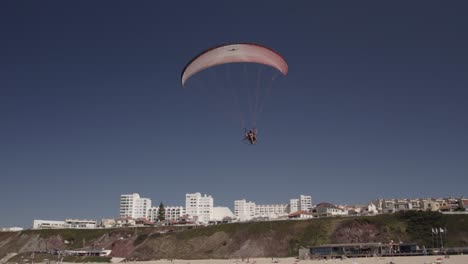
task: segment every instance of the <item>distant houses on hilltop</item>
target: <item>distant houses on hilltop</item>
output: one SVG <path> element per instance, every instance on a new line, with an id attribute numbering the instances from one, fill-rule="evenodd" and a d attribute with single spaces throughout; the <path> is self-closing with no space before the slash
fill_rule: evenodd
<path id="1" fill-rule="evenodd" d="M 289 203 L 279 204 L 260 204 L 244 199 L 234 201 L 234 213 L 227 207 L 214 206 L 214 198 L 210 195 L 198 193 L 187 193 L 185 197 L 185 206 L 153 206 L 150 198 L 142 198 L 137 192 L 132 194 L 121 194 L 120 199 L 119 218 L 113 219 L 102 219 L 99 224 L 94 220 L 67 219 L 62 221 L 34 220 L 33 229 L 60 228 L 108 228 L 132 226 L 177 225 L 205 225 L 235 222 L 280 220 L 295 219 L 307 219 L 334 216 L 352 216 L 386 214 L 412 210 L 448 213 L 468 213 L 468 199 L 462 198 L 445 198 L 441 199 L 431 198 L 405 199 L 377 199 L 366 205 L 337 205 L 324 202 L 313 205 L 311 196 L 301 194 L 298 198 L 290 199 Z"/>

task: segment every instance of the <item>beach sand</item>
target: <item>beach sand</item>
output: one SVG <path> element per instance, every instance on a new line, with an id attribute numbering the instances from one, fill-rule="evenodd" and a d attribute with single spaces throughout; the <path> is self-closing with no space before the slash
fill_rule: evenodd
<path id="1" fill-rule="evenodd" d="M 195 260 L 161 260 L 138 262 L 126 262 L 129 264 L 236 264 L 269 264 L 273 263 L 288 264 L 293 264 L 297 263 L 306 264 L 322 264 L 326 263 L 353 264 L 388 264 L 392 263 L 397 264 L 428 264 L 432 263 L 449 264 L 468 264 L 468 255 L 453 255 L 448 258 L 444 258 L 444 256 L 424 256 L 402 257 L 387 257 L 353 258 L 342 260 L 298 260 L 294 258 L 268 258 L 252 258 L 247 261 L 246 258 L 243 262 L 241 259 L 227 259 L 223 260 L 219 259 Z"/>

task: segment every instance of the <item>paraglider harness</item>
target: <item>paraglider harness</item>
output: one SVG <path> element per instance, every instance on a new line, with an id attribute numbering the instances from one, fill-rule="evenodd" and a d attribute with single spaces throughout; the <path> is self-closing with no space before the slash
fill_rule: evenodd
<path id="1" fill-rule="evenodd" d="M 247 129 L 244 129 L 244 136 L 243 141 L 248 140 L 251 145 L 252 145 L 256 144 L 257 140 L 257 129 L 255 128 L 251 128 L 247 133 Z"/>

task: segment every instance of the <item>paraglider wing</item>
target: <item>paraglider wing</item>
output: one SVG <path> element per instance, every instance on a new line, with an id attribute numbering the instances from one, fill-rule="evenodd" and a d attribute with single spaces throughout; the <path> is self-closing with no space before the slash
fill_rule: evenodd
<path id="1" fill-rule="evenodd" d="M 228 63 L 238 63 L 242 62 L 251 63 L 257 63 L 267 65 L 277 69 L 279 71 L 284 75 L 286 75 L 288 71 L 288 66 L 284 58 L 278 53 L 273 50 L 263 46 L 255 44 L 230 44 L 216 47 L 203 52 L 186 65 L 182 73 L 181 80 L 183 86 L 188 79 L 195 74 L 210 67 Z"/>

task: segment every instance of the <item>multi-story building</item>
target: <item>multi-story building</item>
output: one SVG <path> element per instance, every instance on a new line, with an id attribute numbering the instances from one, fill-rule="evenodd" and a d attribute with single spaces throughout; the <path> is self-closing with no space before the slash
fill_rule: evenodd
<path id="1" fill-rule="evenodd" d="M 420 200 L 421 206 L 423 211 L 439 211 L 441 204 L 435 199 L 422 199 Z"/>
<path id="2" fill-rule="evenodd" d="M 266 205 L 256 205 L 255 208 L 255 217 L 266 217 L 272 219 L 277 218 L 283 216 L 287 216 L 288 214 L 288 204 L 268 204 Z"/>
<path id="3" fill-rule="evenodd" d="M 380 199 L 372 202 L 376 207 L 379 213 L 392 213 L 400 211 L 414 210 L 423 211 L 435 211 L 446 212 L 458 210 L 460 206 L 460 202 L 462 198 L 446 198 L 442 199 L 430 198 L 422 198 L 418 199 Z"/>
<path id="4" fill-rule="evenodd" d="M 130 217 L 134 219 L 143 218 L 148 218 L 148 213 L 151 206 L 151 199 L 147 198 L 141 198 L 137 192 L 132 194 L 122 194 L 120 197 L 120 218 Z"/>
<path id="5" fill-rule="evenodd" d="M 311 196 L 301 195 L 300 196 L 300 206 L 299 210 L 306 211 L 306 212 L 310 212 L 312 208 L 312 200 Z"/>
<path id="6" fill-rule="evenodd" d="M 166 206 L 164 207 L 165 211 L 165 220 L 169 220 L 174 221 L 179 220 L 182 216 L 186 214 L 185 209 L 183 206 Z M 149 220 L 153 222 L 157 222 L 158 220 L 159 211 L 159 207 L 153 207 L 149 209 L 148 217 L 148 221 Z"/>
<path id="7" fill-rule="evenodd" d="M 185 209 L 187 214 L 193 217 L 198 221 L 204 223 L 208 223 L 211 219 L 213 210 L 213 206 L 214 202 L 212 196 L 206 194 L 203 196 L 199 193 L 191 193 L 193 194 L 186 193 L 186 205 Z"/>
<path id="8" fill-rule="evenodd" d="M 289 212 L 292 213 L 296 212 L 300 210 L 300 204 L 299 199 L 290 199 L 290 201 Z"/>
<path id="9" fill-rule="evenodd" d="M 409 199 L 408 201 L 411 205 L 412 210 L 422 210 L 421 201 L 418 199 Z"/>
<path id="10" fill-rule="evenodd" d="M 306 211 L 310 212 L 311 208 L 311 197 L 307 196 L 301 195 L 300 199 L 290 199 L 290 204 L 265 204 L 261 205 L 244 199 L 240 200 L 236 200 L 234 203 L 234 213 L 237 219 L 241 221 L 247 221 L 251 220 L 255 218 L 266 218 L 273 219 L 281 217 L 285 217 L 289 215 L 288 214 L 299 211 Z"/>
<path id="11" fill-rule="evenodd" d="M 171 220 L 177 220 L 181 217 L 186 214 L 186 211 L 184 207 L 182 206 L 167 206 L 169 207 L 165 207 L 165 215 L 166 219 Z"/>
<path id="12" fill-rule="evenodd" d="M 460 206 L 460 201 L 463 199 L 450 198 L 446 198 L 447 207 L 448 207 L 450 211 L 454 211 L 459 210 Z"/>
<path id="13" fill-rule="evenodd" d="M 311 196 L 302 195 L 301 194 L 299 199 L 290 199 L 289 208 L 289 213 L 293 213 L 298 211 L 311 212 L 312 206 L 312 200 Z"/>
<path id="14" fill-rule="evenodd" d="M 388 213 L 394 213 L 395 211 L 395 200 L 391 199 L 393 200 L 383 200 L 382 207 L 382 212 L 387 214 Z"/>
<path id="15" fill-rule="evenodd" d="M 395 199 L 394 202 L 394 212 L 401 211 L 413 210 L 412 209 L 412 203 L 405 199 Z"/>
<path id="16" fill-rule="evenodd" d="M 240 200 L 236 200 L 234 203 L 234 211 L 235 217 L 241 221 L 248 221 L 254 218 L 255 216 L 255 210 L 256 204 L 253 202 L 248 202 L 244 199 Z"/>

